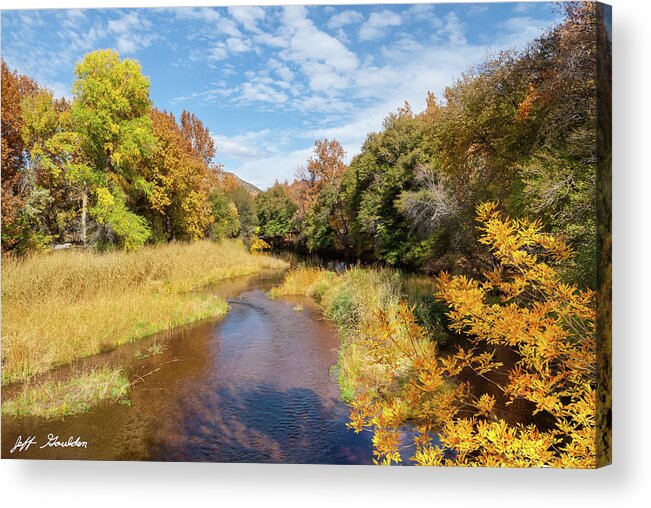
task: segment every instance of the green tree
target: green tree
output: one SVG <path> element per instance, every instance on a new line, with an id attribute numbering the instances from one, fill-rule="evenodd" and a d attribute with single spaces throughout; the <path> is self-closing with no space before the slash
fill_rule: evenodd
<path id="1" fill-rule="evenodd" d="M 292 235 L 296 234 L 296 226 L 293 220 L 295 214 L 298 209 L 298 205 L 291 197 L 287 184 L 283 185 L 276 181 L 275 184 L 268 190 L 259 194 L 256 198 L 256 210 L 258 222 L 260 229 L 260 235 L 266 240 L 273 243 L 283 243 L 288 241 Z"/>
<path id="2" fill-rule="evenodd" d="M 239 184 L 226 191 L 229 199 L 235 204 L 239 218 L 240 226 L 239 235 L 244 238 L 248 238 L 252 236 L 258 226 L 256 212 L 256 204 L 255 197 L 247 190 L 243 186 Z"/>
<path id="3" fill-rule="evenodd" d="M 209 236 L 214 239 L 229 238 L 236 237 L 240 231 L 240 221 L 237 207 L 224 189 L 220 186 L 215 186 L 212 190 L 209 197 L 213 217 L 214 221 L 209 230 Z"/>
<path id="4" fill-rule="evenodd" d="M 150 186 L 141 173 L 142 161 L 155 145 L 150 115 L 149 79 L 142 75 L 139 63 L 131 59 L 121 60 L 117 52 L 110 50 L 99 50 L 86 55 L 76 67 L 73 88 L 72 116 L 75 130 L 81 138 L 83 148 L 90 162 L 89 167 L 77 174 L 79 183 L 90 193 L 96 204 L 89 209 L 98 224 L 97 239 L 99 246 L 118 241 L 126 247 L 133 248 L 143 244 L 152 234 L 144 221 L 129 208 L 137 198 L 150 192 Z"/>
<path id="5" fill-rule="evenodd" d="M 23 135 L 29 157 L 29 163 L 26 169 L 32 190 L 28 210 L 32 213 L 36 212 L 34 229 L 46 238 L 61 242 L 85 242 L 83 235 L 83 225 L 80 220 L 80 212 L 83 207 L 84 190 L 77 183 L 78 173 L 88 171 L 88 161 L 82 149 L 79 135 L 74 131 L 70 105 L 65 99 L 55 99 L 49 90 L 41 89 L 36 93 L 23 99 L 22 108 L 24 118 Z"/>
<path id="6" fill-rule="evenodd" d="M 344 178 L 342 192 L 350 201 L 347 214 L 354 218 L 351 228 L 352 243 L 359 246 L 358 254 L 369 253 L 374 257 L 393 265 L 411 265 L 410 252 L 416 238 L 405 215 L 398 205 L 398 199 L 403 192 L 412 188 L 416 169 L 428 162 L 428 155 L 423 149 L 422 132 L 418 121 L 408 104 L 396 113 L 388 116 L 384 122 L 384 129 L 378 133 L 373 133 L 368 136 L 359 155 L 353 158 Z"/>

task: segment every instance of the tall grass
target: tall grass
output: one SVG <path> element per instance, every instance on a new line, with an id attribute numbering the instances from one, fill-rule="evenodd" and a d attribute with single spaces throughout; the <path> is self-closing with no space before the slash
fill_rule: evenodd
<path id="1" fill-rule="evenodd" d="M 286 262 L 266 256 L 249 254 L 241 242 L 232 240 L 219 243 L 204 241 L 189 243 L 174 243 L 147 247 L 135 252 L 117 252 L 102 254 L 83 252 L 61 252 L 34 256 L 23 259 L 6 258 L 2 264 L 2 384 L 19 381 L 81 357 L 88 356 L 153 333 L 198 320 L 225 314 L 228 307 L 223 299 L 191 292 L 191 290 L 231 277 L 255 273 L 267 269 L 281 269 L 287 266 Z"/>
<path id="2" fill-rule="evenodd" d="M 42 417 L 46 418 L 68 416 L 85 412 L 92 406 L 104 400 L 117 401 L 126 399 L 129 389 L 129 383 L 119 370 L 113 370 L 105 368 L 84 373 L 62 381 L 49 380 L 35 385 L 28 384 L 18 395 L 10 400 L 2 402 L 2 415 L 18 418 L 28 416 Z"/>
<path id="3" fill-rule="evenodd" d="M 340 274 L 317 268 L 305 268 L 301 267 L 287 273 L 282 284 L 271 291 L 269 296 L 300 294 L 314 297 L 321 305 L 326 315 L 337 324 L 342 339 L 337 367 L 338 377 L 342 398 L 346 400 L 352 399 L 359 388 L 363 386 L 364 390 L 380 390 L 386 377 L 380 367 L 373 361 L 364 335 L 366 330 L 376 324 L 379 311 L 392 313 L 398 309 L 402 301 L 411 297 L 406 291 L 411 291 L 413 286 L 424 292 L 427 285 L 427 280 L 406 279 L 399 271 L 354 268 Z"/>

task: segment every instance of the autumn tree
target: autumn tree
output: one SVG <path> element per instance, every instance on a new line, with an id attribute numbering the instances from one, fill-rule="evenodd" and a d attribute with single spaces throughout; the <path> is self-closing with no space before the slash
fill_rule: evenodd
<path id="1" fill-rule="evenodd" d="M 1 65 L 1 85 L 2 91 L 1 114 L 1 144 L 2 196 L 2 247 L 3 251 L 14 249 L 29 248 L 29 228 L 26 222 L 26 217 L 21 213 L 25 204 L 27 196 L 27 188 L 23 172 L 26 165 L 26 149 L 22 134 L 24 120 L 21 108 L 21 103 L 24 98 L 34 93 L 37 89 L 36 83 L 29 78 L 10 71 L 3 59 Z"/>
<path id="2" fill-rule="evenodd" d="M 198 156 L 191 143 L 184 135 L 173 114 L 153 109 L 150 114 L 155 140 L 155 148 L 149 153 L 141 175 L 146 179 L 148 190 L 147 197 L 148 205 L 144 212 L 151 210 L 149 214 L 154 228 L 165 240 L 202 238 L 214 219 L 208 197 L 210 186 L 210 177 L 209 170 L 204 160 Z"/>
<path id="3" fill-rule="evenodd" d="M 525 72 L 529 81 L 527 93 L 519 105 L 520 124 L 529 123 L 535 126 L 536 142 L 529 157 L 520 162 L 527 213 L 539 216 L 554 230 L 568 235 L 576 254 L 572 264 L 567 269 L 569 277 L 585 286 L 595 287 L 596 227 L 595 194 L 596 183 L 597 111 L 597 32 L 604 21 L 598 17 L 598 6 L 592 2 L 569 2 L 562 5 L 566 19 L 546 36 L 535 41 L 518 63 L 517 72 Z"/>
<path id="4" fill-rule="evenodd" d="M 203 122 L 192 113 L 184 110 L 181 115 L 180 122 L 180 129 L 184 139 L 190 144 L 192 151 L 196 158 L 203 162 L 206 166 L 210 166 L 216 153 L 216 149 L 214 141 L 208 128 L 204 126 Z"/>
<path id="5" fill-rule="evenodd" d="M 325 186 L 336 184 L 341 176 L 345 168 L 344 158 L 345 154 L 344 149 L 336 139 L 330 140 L 326 138 L 322 140 L 316 140 L 314 146 L 314 153 L 308 160 L 306 166 L 300 166 L 297 170 L 297 180 L 303 184 L 303 195 L 301 201 L 301 208 L 305 210 L 309 209 L 312 205 L 318 194 Z"/>
<path id="6" fill-rule="evenodd" d="M 116 51 L 110 50 L 99 50 L 86 55 L 76 67 L 73 91 L 72 115 L 75 129 L 81 138 L 83 148 L 89 160 L 89 166 L 78 175 L 80 184 L 90 193 L 95 202 L 89 209 L 97 224 L 97 240 L 100 245 L 108 243 L 119 242 L 127 248 L 133 248 L 141 245 L 149 238 L 151 233 L 144 219 L 131 209 L 135 200 L 149 192 L 149 187 L 140 171 L 144 158 L 155 145 L 150 116 L 149 79 L 142 75 L 139 63 L 131 59 L 120 59 Z"/>
<path id="7" fill-rule="evenodd" d="M 362 393 L 353 404 L 350 426 L 359 432 L 365 428 L 373 429 L 375 455 L 378 462 L 388 464 L 402 461 L 402 447 L 412 448 L 412 461 L 420 465 L 446 465 L 595 467 L 595 381 L 594 292 L 563 283 L 559 270 L 571 257 L 571 250 L 565 242 L 543 231 L 541 221 L 515 220 L 502 213 L 493 202 L 479 206 L 477 213 L 481 233 L 480 242 L 488 248 L 495 264 L 480 280 L 443 273 L 437 278 L 438 298 L 447 305 L 450 330 L 459 334 L 460 344 L 456 353 L 443 356 L 416 321 L 411 309 L 405 305 L 392 312 L 380 312 L 375 323 L 365 331 L 365 345 L 386 378 L 385 390 Z M 402 427 L 408 424 L 418 431 L 410 443 L 403 443 Z M 518 412 L 509 410 L 519 404 Z"/>
<path id="8" fill-rule="evenodd" d="M 33 230 L 53 241 L 81 241 L 86 243 L 83 233 L 85 229 L 85 218 L 80 216 L 80 211 L 84 206 L 84 189 L 78 185 L 77 175 L 88 171 L 88 161 L 83 151 L 79 135 L 75 132 L 72 120 L 70 103 L 64 99 L 55 99 L 50 90 L 40 89 L 36 93 L 24 98 L 21 104 L 24 119 L 23 136 L 29 161 L 25 171 L 31 190 L 27 210 L 33 217 Z"/>
<path id="9" fill-rule="evenodd" d="M 344 204 L 340 195 L 342 180 L 347 167 L 344 161 L 345 152 L 338 140 L 315 140 L 314 153 L 308 160 L 306 166 L 301 166 L 297 171 L 298 182 L 295 188 L 297 192 L 299 208 L 296 219 L 303 224 L 301 235 L 302 239 L 310 250 L 346 250 L 348 243 L 348 235 L 349 223 L 343 209 Z"/>

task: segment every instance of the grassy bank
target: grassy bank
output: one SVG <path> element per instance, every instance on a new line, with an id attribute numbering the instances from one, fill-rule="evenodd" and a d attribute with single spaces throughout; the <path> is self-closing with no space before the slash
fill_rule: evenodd
<path id="1" fill-rule="evenodd" d="M 430 328 L 430 337 L 441 341 L 445 338 L 440 332 L 439 316 L 435 306 L 426 299 L 432 294 L 432 280 L 424 277 L 408 277 L 395 270 L 383 270 L 354 268 L 340 274 L 317 268 L 298 268 L 287 273 L 282 284 L 271 291 L 270 296 L 293 295 L 306 295 L 315 298 L 327 316 L 337 324 L 342 340 L 337 369 L 342 398 L 350 401 L 359 387 L 363 386 L 366 391 L 374 392 L 382 389 L 386 378 L 385 373 L 372 357 L 373 353 L 366 340 L 366 331 L 377 324 L 379 313 L 386 313 L 390 318 L 398 314 L 406 301 L 413 307 L 423 325 Z M 407 334 L 396 329 L 395 340 L 411 341 Z"/>
<path id="2" fill-rule="evenodd" d="M 126 400 L 129 388 L 129 383 L 119 370 L 98 369 L 72 377 L 63 381 L 48 381 L 35 385 L 26 385 L 19 395 L 2 403 L 2 412 L 4 416 L 19 417 L 32 416 L 48 418 L 55 417 L 69 416 L 85 412 L 91 407 L 105 400 L 115 401 Z"/>
<path id="3" fill-rule="evenodd" d="M 223 299 L 194 293 L 190 291 L 232 277 L 255 273 L 267 269 L 280 269 L 287 266 L 286 262 L 266 256 L 249 254 L 240 241 L 224 241 L 220 243 L 200 241 L 191 243 L 176 243 L 147 247 L 132 253 L 118 252 L 99 254 L 84 252 L 64 252 L 33 256 L 25 259 L 4 259 L 2 265 L 2 384 L 21 381 L 78 358 L 92 355 L 144 336 L 198 320 L 225 314 L 228 307 Z"/>

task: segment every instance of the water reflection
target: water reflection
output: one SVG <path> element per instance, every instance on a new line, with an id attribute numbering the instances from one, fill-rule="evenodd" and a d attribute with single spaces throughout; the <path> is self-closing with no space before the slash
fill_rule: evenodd
<path id="1" fill-rule="evenodd" d="M 72 369 L 102 364 L 123 365 L 133 383 L 130 407 L 117 404 L 104 405 L 79 416 L 49 422 L 39 419 L 12 420 L 3 418 L 2 457 L 16 457 L 8 453 L 19 435 L 36 435 L 44 442 L 49 432 L 65 438 L 78 435 L 89 442 L 87 449 L 31 449 L 21 455 L 25 458 L 72 458 L 136 460 L 248 462 L 335 463 L 371 463 L 371 447 L 369 438 L 346 429 L 347 409 L 339 399 L 338 386 L 328 370 L 335 361 L 339 338 L 330 324 L 322 319 L 313 301 L 306 298 L 269 300 L 264 290 L 277 281 L 279 274 L 231 281 L 218 287 L 222 295 L 231 297 L 229 314 L 223 321 L 206 323 L 116 349 L 49 375 L 64 376 Z M 138 359 L 137 352 L 146 348 L 153 340 L 162 346 L 164 354 Z M 294 312 L 296 303 L 301 303 L 304 311 Z"/>

